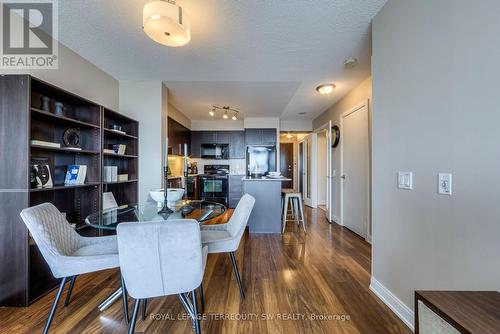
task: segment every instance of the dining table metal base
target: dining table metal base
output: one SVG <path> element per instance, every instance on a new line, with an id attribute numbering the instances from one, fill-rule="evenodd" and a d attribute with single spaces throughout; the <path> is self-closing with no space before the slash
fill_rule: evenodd
<path id="1" fill-rule="evenodd" d="M 122 296 L 122 288 L 120 287 L 104 300 L 98 307 L 99 311 L 101 311 L 101 312 L 105 310 L 114 303 L 118 299 Z"/>

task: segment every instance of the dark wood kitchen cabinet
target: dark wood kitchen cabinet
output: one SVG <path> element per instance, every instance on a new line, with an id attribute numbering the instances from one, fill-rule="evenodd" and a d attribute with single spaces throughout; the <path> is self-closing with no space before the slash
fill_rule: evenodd
<path id="1" fill-rule="evenodd" d="M 245 131 L 191 131 L 191 149 L 190 156 L 193 158 L 201 158 L 201 144 L 229 144 L 230 153 L 229 154 L 230 159 L 245 159 Z"/>
<path id="2" fill-rule="evenodd" d="M 277 139 L 277 132 L 275 128 L 266 128 L 262 129 L 245 129 L 245 145 L 276 145 Z"/>
<path id="3" fill-rule="evenodd" d="M 176 121 L 169 117 L 168 120 L 168 124 L 169 154 L 182 156 L 186 153 L 184 149 L 184 145 L 187 144 L 188 150 L 187 154 L 190 155 L 191 141 L 191 131 Z"/>
<path id="4" fill-rule="evenodd" d="M 230 147 L 229 145 L 230 153 L 230 158 L 235 159 L 245 159 L 246 157 L 245 133 L 244 131 L 243 131 L 231 131 L 230 136 Z"/>

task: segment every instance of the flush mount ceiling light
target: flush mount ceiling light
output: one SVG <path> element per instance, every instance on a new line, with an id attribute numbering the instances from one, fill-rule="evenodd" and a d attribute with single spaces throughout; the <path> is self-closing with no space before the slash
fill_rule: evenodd
<path id="1" fill-rule="evenodd" d="M 332 93 L 335 88 L 336 88 L 335 84 L 331 83 L 327 83 L 329 84 L 323 84 L 316 87 L 316 89 L 320 94 L 325 95 Z"/>
<path id="2" fill-rule="evenodd" d="M 214 117 L 215 115 L 216 110 L 223 110 L 223 113 L 222 118 L 225 119 L 229 119 L 229 114 L 232 113 L 231 119 L 235 121 L 236 120 L 238 119 L 238 115 L 239 111 L 235 109 L 228 106 L 222 106 L 222 107 L 214 105 L 209 113 L 210 116 Z"/>
<path id="3" fill-rule="evenodd" d="M 286 138 L 290 139 L 294 137 L 293 136 L 289 131 L 288 134 L 287 133 Z"/>
<path id="4" fill-rule="evenodd" d="M 185 45 L 190 42 L 191 36 L 189 19 L 180 6 L 176 6 L 175 1 L 167 0 L 159 0 L 157 1 L 152 1 L 146 4 L 143 9 L 143 30 L 150 38 L 156 42 L 167 46 L 178 47 Z"/>

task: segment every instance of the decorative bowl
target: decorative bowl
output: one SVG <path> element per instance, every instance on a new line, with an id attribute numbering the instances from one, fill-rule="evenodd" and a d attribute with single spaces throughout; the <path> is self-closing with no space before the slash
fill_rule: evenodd
<path id="1" fill-rule="evenodd" d="M 168 203 L 174 203 L 180 201 L 184 193 L 184 189 L 180 188 L 169 188 L 167 191 L 167 199 Z M 164 189 L 154 189 L 149 192 L 149 193 L 151 197 L 154 201 L 158 202 L 158 205 L 163 205 L 164 199 Z"/>
<path id="2" fill-rule="evenodd" d="M 268 174 L 273 177 L 277 177 L 281 175 L 281 173 L 279 172 L 269 172 Z"/>

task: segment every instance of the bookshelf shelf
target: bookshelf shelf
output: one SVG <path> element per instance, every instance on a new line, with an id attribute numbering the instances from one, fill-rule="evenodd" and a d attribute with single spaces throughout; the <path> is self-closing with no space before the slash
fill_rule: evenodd
<path id="1" fill-rule="evenodd" d="M 32 145 L 34 144 L 30 145 L 32 149 L 50 151 L 65 153 L 76 154 L 90 154 L 99 155 L 100 153 L 99 151 L 85 150 L 78 150 L 67 148 L 65 148 L 61 147 L 61 148 L 45 146 L 37 145 Z"/>
<path id="2" fill-rule="evenodd" d="M 53 114 L 53 113 L 36 108 L 32 107 L 31 109 L 33 116 L 34 117 L 38 117 L 36 116 L 57 122 L 65 123 L 72 126 L 79 126 L 89 128 L 94 128 L 98 129 L 101 127 L 98 125 L 89 123 L 77 120 L 69 117 Z"/>
<path id="3" fill-rule="evenodd" d="M 117 184 L 116 185 L 120 184 L 135 183 L 139 181 L 136 179 L 133 180 L 122 181 L 110 182 L 103 182 L 104 185 L 113 185 Z"/>
<path id="4" fill-rule="evenodd" d="M 88 182 L 88 183 L 76 185 L 56 185 L 52 187 L 48 188 L 32 188 L 28 191 L 33 192 L 39 192 L 52 191 L 65 190 L 79 188 L 91 187 L 95 187 L 100 186 L 100 182 Z"/>
<path id="5" fill-rule="evenodd" d="M 133 139 L 138 139 L 138 137 L 130 135 L 131 134 L 124 134 L 114 131 L 113 130 L 104 128 L 104 131 L 107 136 L 112 137 L 116 136 L 117 137 L 123 137 Z"/>

